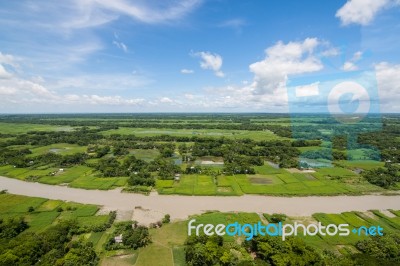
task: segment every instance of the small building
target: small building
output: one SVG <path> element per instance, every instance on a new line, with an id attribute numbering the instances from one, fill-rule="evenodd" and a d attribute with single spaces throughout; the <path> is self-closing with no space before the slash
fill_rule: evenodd
<path id="1" fill-rule="evenodd" d="M 114 237 L 115 244 L 116 243 L 122 243 L 123 242 L 123 238 L 121 233 L 119 236 Z"/>
<path id="2" fill-rule="evenodd" d="M 64 169 L 60 168 L 59 171 L 60 172 L 64 172 Z"/>

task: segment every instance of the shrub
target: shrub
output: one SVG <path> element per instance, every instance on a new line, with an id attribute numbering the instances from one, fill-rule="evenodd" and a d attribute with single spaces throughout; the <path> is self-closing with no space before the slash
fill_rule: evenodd
<path id="1" fill-rule="evenodd" d="M 170 215 L 168 214 L 166 214 L 162 220 L 162 223 L 165 224 L 166 224 L 170 222 Z"/>

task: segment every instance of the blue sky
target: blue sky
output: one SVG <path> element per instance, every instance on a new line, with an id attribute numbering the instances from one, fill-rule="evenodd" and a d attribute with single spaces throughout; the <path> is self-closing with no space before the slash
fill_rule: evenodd
<path id="1" fill-rule="evenodd" d="M 380 100 L 380 107 L 383 112 L 400 112 L 400 0 L 302 1 L 276 1 L 178 0 L 162 1 L 96 0 L 34 1 L 22 0 L 18 1 L 3 1 L 0 6 L 0 107 L 0 113 L 110 112 L 287 112 L 295 101 L 286 93 L 298 80 L 302 81 L 303 91 L 329 77 L 364 71 L 372 71 L 377 81 Z M 367 100 L 361 95 L 360 101 Z M 316 107 L 312 111 L 322 111 Z"/>

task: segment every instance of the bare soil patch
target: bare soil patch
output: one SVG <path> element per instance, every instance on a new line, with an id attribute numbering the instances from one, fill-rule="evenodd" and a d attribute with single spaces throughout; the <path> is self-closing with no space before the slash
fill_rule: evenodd
<path id="1" fill-rule="evenodd" d="M 285 170 L 289 171 L 287 172 L 294 173 L 315 173 L 315 170 L 309 169 L 302 170 L 295 168 L 289 168 Z"/>
<path id="2" fill-rule="evenodd" d="M 234 190 L 230 187 L 224 186 L 225 187 L 219 186 L 221 187 L 217 187 L 217 192 L 228 193 L 228 192 L 232 192 Z"/>
<path id="3" fill-rule="evenodd" d="M 253 184 L 271 184 L 274 182 L 271 179 L 263 177 L 249 177 L 249 181 Z"/>

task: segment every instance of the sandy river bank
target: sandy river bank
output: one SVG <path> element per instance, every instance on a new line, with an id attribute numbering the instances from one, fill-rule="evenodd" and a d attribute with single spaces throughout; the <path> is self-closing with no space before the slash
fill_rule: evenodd
<path id="1" fill-rule="evenodd" d="M 261 213 L 284 213 L 290 216 L 309 216 L 314 213 L 318 212 L 333 213 L 338 213 L 346 211 L 365 211 L 373 209 L 383 210 L 388 209 L 400 209 L 400 195 L 392 196 L 375 195 L 355 196 L 320 196 L 298 197 L 278 197 L 255 195 L 233 196 L 228 197 L 206 196 L 194 196 L 162 195 L 154 194 L 147 196 L 139 194 L 121 193 L 120 190 L 111 190 L 107 191 L 78 189 L 62 186 L 56 186 L 22 181 L 15 179 L 4 177 L 0 177 L 0 190 L 6 189 L 10 193 L 22 195 L 78 202 L 79 203 L 102 205 L 105 209 L 118 210 L 122 212 L 133 211 L 134 215 L 133 217 L 141 222 L 146 223 L 157 219 L 164 214 L 170 214 L 172 219 L 184 219 L 193 214 L 199 214 L 208 210 L 216 210 L 225 212 L 232 211 L 254 212 Z M 143 215 L 143 210 L 149 210 L 147 215 Z M 135 206 L 137 211 L 135 216 Z"/>

